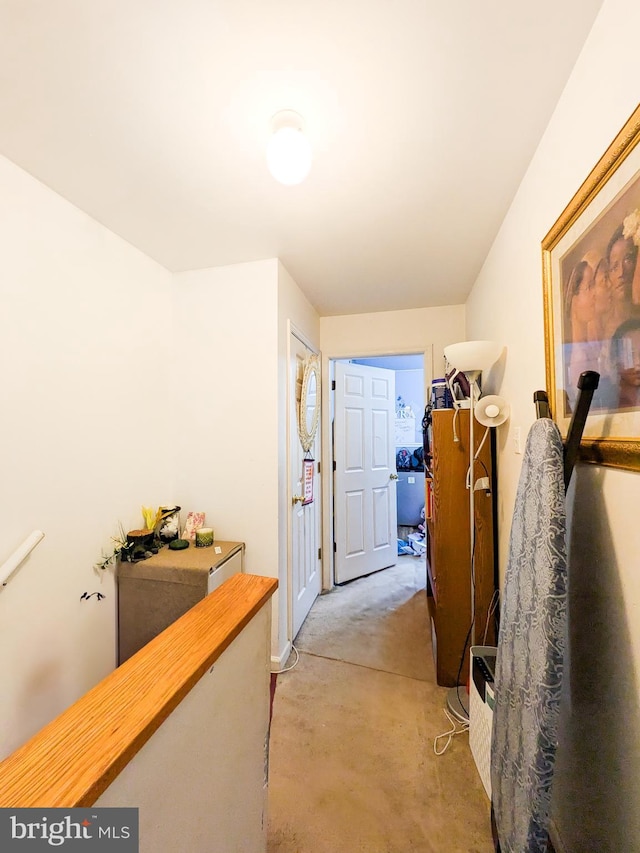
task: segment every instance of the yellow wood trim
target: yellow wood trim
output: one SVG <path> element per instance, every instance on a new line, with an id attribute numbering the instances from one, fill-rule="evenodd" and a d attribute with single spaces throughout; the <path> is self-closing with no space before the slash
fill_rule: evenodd
<path id="1" fill-rule="evenodd" d="M 0 807 L 75 807 L 92 805 L 273 594 L 278 585 L 275 579 L 238 573 L 201 601 L 44 728 L 0 764 Z"/>
<path id="2" fill-rule="evenodd" d="M 640 143 L 640 104 L 635 109 L 623 127 L 597 163 L 542 241 L 542 264 L 546 387 L 552 414 L 557 421 L 558 391 L 555 372 L 555 336 L 553 312 L 552 251 L 572 226 L 588 208 L 620 166 Z M 640 470 L 640 441 L 637 436 L 612 438 L 606 437 L 581 439 L 580 456 L 581 461 L 636 471 Z M 562 432 L 566 431 L 569 423 L 565 423 Z"/>

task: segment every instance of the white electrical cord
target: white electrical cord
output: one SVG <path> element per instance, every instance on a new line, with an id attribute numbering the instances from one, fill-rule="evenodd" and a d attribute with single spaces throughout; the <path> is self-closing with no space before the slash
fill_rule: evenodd
<path id="1" fill-rule="evenodd" d="M 440 756 L 444 754 L 450 745 L 452 740 L 455 735 L 463 734 L 469 730 L 469 723 L 468 721 L 461 723 L 459 729 L 456 721 L 448 712 L 445 707 L 443 710 L 450 723 L 452 728 L 434 738 L 433 748 L 436 756 Z M 437 745 L 440 740 L 446 737 L 447 741 L 442 749 L 438 750 Z"/>
<path id="2" fill-rule="evenodd" d="M 491 617 L 495 612 L 497 608 L 499 601 L 499 590 L 495 589 L 493 594 L 491 598 L 486 620 L 484 633 L 483 638 L 483 645 L 485 645 Z"/>
<path id="3" fill-rule="evenodd" d="M 489 433 L 490 427 L 487 426 L 483 437 L 474 456 L 474 462 L 478 459 L 484 444 Z"/>
<path id="4" fill-rule="evenodd" d="M 281 674 L 292 670 L 298 663 L 300 659 L 299 653 L 295 646 L 292 643 L 291 652 L 296 655 L 294 662 L 290 666 L 283 668 L 279 670 L 271 670 L 271 674 Z"/>
<path id="5" fill-rule="evenodd" d="M 458 402 L 454 393 L 452 382 L 453 378 L 457 375 L 458 371 L 452 374 L 451 377 L 447 377 L 451 367 L 447 361 L 445 361 L 445 381 L 453 402 L 454 412 L 452 423 L 453 433 L 453 441 L 458 444 L 459 440 L 459 437 L 457 433 L 456 423 L 460 406 L 455 404 Z"/>
<path id="6" fill-rule="evenodd" d="M 479 456 L 481 452 L 483 446 L 489 433 L 490 427 L 486 427 L 484 435 L 473 458 L 473 465 L 475 470 L 475 463 L 479 460 Z M 466 476 L 466 488 L 469 489 L 471 488 L 472 466 L 469 465 Z M 486 468 L 480 460 L 480 464 L 485 468 L 485 473 L 487 473 Z"/>

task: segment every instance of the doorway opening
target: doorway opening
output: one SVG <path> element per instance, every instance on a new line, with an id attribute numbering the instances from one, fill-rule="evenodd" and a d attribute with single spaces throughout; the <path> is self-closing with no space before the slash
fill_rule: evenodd
<path id="1" fill-rule="evenodd" d="M 425 550 L 424 529 L 425 481 L 424 481 L 422 422 L 426 399 L 425 380 L 425 352 L 331 359 L 329 364 L 332 393 L 330 403 L 330 444 L 334 470 L 332 484 L 333 568 L 326 588 L 395 564 L 402 553 L 421 556 Z M 386 434 L 380 425 L 383 419 L 382 407 L 376 404 L 361 417 L 357 407 L 346 402 L 346 415 L 340 409 L 341 387 L 336 388 L 336 375 L 344 372 L 336 365 L 352 365 L 352 385 L 358 387 L 357 366 L 380 371 L 389 378 L 393 396 Z M 370 465 L 381 476 L 372 483 L 367 505 L 366 484 L 362 490 L 359 481 L 354 487 L 347 473 L 346 481 L 341 466 L 352 471 L 360 465 Z M 344 446 L 356 461 L 354 466 L 344 459 Z M 388 462 L 381 460 L 383 444 Z M 373 425 L 367 434 L 366 418 Z M 370 446 L 359 449 L 361 439 Z M 367 528 L 367 513 L 372 517 Z M 345 563 L 352 565 L 345 571 Z"/>

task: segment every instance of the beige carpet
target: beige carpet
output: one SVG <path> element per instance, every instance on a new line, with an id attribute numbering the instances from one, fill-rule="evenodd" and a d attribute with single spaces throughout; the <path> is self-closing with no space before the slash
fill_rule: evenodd
<path id="1" fill-rule="evenodd" d="M 398 566 L 346 585 L 318 598 L 296 640 L 301 660 L 293 671 L 278 676 L 271 733 L 269 799 L 269 853 L 493 853 L 488 802 L 469 749 L 467 734 L 457 736 L 444 756 L 436 757 L 432 739 L 450 726 L 443 712 L 447 690 L 435 685 L 424 585 L 424 560 L 403 556 Z"/>

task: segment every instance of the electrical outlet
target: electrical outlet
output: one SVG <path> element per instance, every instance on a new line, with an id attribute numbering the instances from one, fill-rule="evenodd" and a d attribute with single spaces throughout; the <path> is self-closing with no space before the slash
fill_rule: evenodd
<path id="1" fill-rule="evenodd" d="M 513 443 L 514 441 L 514 450 L 515 454 L 522 454 L 521 439 L 521 428 L 522 427 L 518 426 L 514 428 Z"/>

